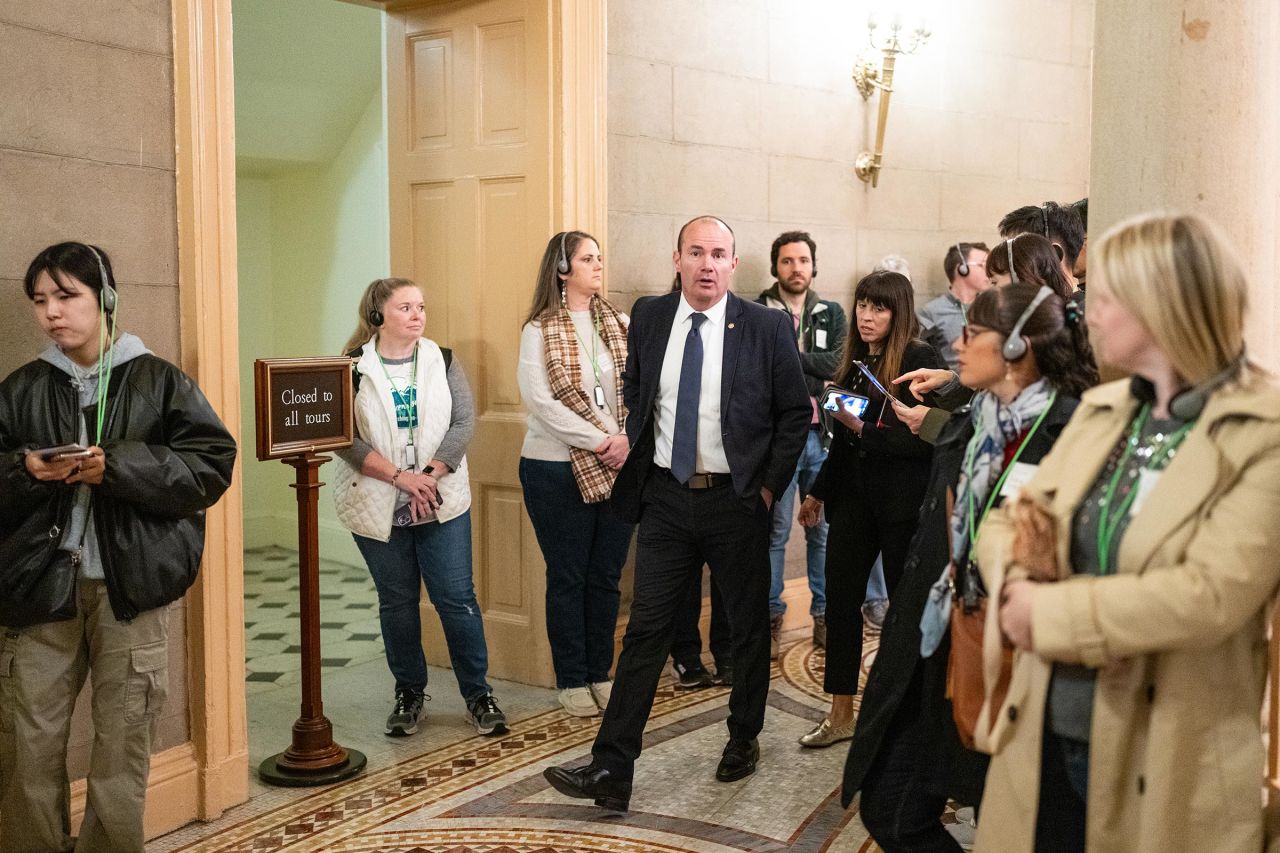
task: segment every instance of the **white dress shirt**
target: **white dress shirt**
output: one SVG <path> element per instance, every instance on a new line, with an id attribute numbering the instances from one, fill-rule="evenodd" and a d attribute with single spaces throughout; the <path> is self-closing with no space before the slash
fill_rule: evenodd
<path id="1" fill-rule="evenodd" d="M 697 451 L 695 468 L 697 473 L 731 473 L 721 435 L 721 388 L 727 293 L 715 305 L 702 312 L 707 318 L 698 329 L 703 345 L 703 361 L 699 403 Z M 654 464 L 670 469 L 679 385 L 685 344 L 691 324 L 690 316 L 696 311 L 681 294 L 665 352 L 656 405 Z"/>

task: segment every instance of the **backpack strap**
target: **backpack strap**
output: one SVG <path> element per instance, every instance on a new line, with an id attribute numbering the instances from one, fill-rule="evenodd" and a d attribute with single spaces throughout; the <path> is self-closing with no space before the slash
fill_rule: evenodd
<path id="1" fill-rule="evenodd" d="M 349 351 L 346 356 L 352 359 L 352 370 L 353 396 L 358 393 L 361 379 L 361 375 L 357 369 L 357 362 L 362 352 L 363 346 Z M 453 355 L 451 348 L 440 347 L 444 362 L 446 373 L 447 374 L 452 362 Z"/>
<path id="2" fill-rule="evenodd" d="M 364 347 L 357 347 L 346 353 L 346 357 L 351 358 L 352 386 L 352 394 L 353 398 L 359 391 L 361 376 L 357 368 L 358 361 Z"/>

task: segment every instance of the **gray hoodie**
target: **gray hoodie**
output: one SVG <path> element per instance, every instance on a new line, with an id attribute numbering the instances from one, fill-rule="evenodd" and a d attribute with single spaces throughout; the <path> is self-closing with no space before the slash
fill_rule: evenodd
<path id="1" fill-rule="evenodd" d="M 138 337 L 128 333 L 122 333 L 100 363 L 89 368 L 81 368 L 53 343 L 38 357 L 67 374 L 69 383 L 78 390 L 80 409 L 95 405 L 98 394 L 98 372 L 100 368 L 106 373 L 108 363 L 113 371 L 133 359 L 150 352 Z M 78 488 L 70 522 L 60 544 L 62 550 L 72 551 L 81 550 L 80 577 L 91 579 L 103 579 L 104 575 L 98 551 L 91 509 L 91 486 L 83 485 Z M 80 419 L 78 441 L 81 445 L 89 446 L 89 428 L 82 414 Z M 108 398 L 108 419 L 111 404 Z"/>

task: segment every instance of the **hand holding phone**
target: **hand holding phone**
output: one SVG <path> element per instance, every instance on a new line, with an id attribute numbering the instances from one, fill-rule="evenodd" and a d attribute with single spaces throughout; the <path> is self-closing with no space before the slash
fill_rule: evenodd
<path id="1" fill-rule="evenodd" d="M 31 450 L 26 453 L 24 458 L 26 470 L 32 478 L 42 482 L 55 482 L 64 481 L 76 474 L 84 459 L 91 454 L 91 450 L 75 445 Z"/>
<path id="2" fill-rule="evenodd" d="M 831 385 L 826 388 L 820 405 L 823 410 L 833 413 L 838 413 L 843 409 L 856 418 L 862 418 L 869 404 L 869 398 L 853 393 L 837 386 Z"/>

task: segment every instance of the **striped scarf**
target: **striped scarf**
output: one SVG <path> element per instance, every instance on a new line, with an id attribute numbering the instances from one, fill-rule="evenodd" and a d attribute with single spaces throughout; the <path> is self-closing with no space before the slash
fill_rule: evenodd
<path id="1" fill-rule="evenodd" d="M 602 430 L 607 431 L 583 388 L 577 336 L 568 310 L 562 307 L 541 316 L 541 326 L 548 383 L 556 399 L 577 415 Z M 626 411 L 623 398 L 621 374 L 627 355 L 627 331 L 617 310 L 602 298 L 592 297 L 591 304 L 593 326 L 605 343 L 615 366 L 615 398 L 613 411 L 618 425 L 625 423 Z M 597 503 L 608 499 L 617 472 L 604 464 L 592 449 L 570 447 L 570 459 L 573 472 L 584 502 Z"/>

